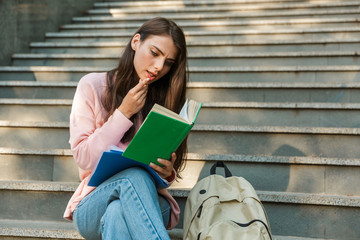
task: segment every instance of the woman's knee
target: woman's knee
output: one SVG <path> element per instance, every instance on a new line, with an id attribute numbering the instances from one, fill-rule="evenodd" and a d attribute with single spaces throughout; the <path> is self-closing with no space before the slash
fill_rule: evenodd
<path id="1" fill-rule="evenodd" d="M 154 184 L 154 180 L 152 178 L 146 170 L 142 168 L 130 168 L 123 171 L 122 177 L 126 178 L 133 184 L 143 184 L 147 185 L 149 183 Z"/>
<path id="2" fill-rule="evenodd" d="M 122 171 L 116 174 L 110 178 L 108 179 L 103 183 L 104 185 L 124 179 L 128 180 L 134 184 L 137 182 L 141 182 L 142 184 L 145 182 L 154 182 L 152 178 L 146 170 L 142 168 L 138 167 L 133 167 L 135 168 L 129 168 Z"/>

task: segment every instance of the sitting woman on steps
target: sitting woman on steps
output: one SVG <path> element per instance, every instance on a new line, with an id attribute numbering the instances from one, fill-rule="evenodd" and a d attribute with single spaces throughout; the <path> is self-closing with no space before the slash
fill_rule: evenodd
<path id="1" fill-rule="evenodd" d="M 70 119 L 70 143 L 74 158 L 79 167 L 81 183 L 68 203 L 64 216 L 67 220 L 73 220 L 75 226 L 81 235 L 88 240 L 95 239 L 169 239 L 166 229 L 171 229 L 176 225 L 179 219 L 179 206 L 166 189 L 157 190 L 150 175 L 144 170 L 137 168 L 131 168 L 118 173 L 95 188 L 87 185 L 90 175 L 102 153 L 114 145 L 124 150 L 149 112 L 154 103 L 162 105 L 175 112 L 179 112 L 185 101 L 187 75 L 186 71 L 187 61 L 187 55 L 185 38 L 181 29 L 172 21 L 162 18 L 155 18 L 146 22 L 139 28 L 126 47 L 117 68 L 106 73 L 92 73 L 85 76 L 80 80 L 75 94 Z M 154 164 L 150 165 L 161 177 L 171 183 L 175 180 L 182 167 L 186 148 L 186 139 L 169 160 L 159 159 L 163 167 Z"/>

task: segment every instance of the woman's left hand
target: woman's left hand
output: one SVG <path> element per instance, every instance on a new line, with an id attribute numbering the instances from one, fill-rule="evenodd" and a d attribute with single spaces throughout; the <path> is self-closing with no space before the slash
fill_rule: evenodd
<path id="1" fill-rule="evenodd" d="M 161 159 L 159 157 L 158 162 L 164 166 L 162 167 L 157 165 L 153 163 L 150 163 L 150 167 L 154 169 L 159 175 L 161 178 L 165 179 L 171 176 L 172 174 L 174 164 L 176 159 L 176 155 L 174 151 L 171 155 L 171 160 Z"/>

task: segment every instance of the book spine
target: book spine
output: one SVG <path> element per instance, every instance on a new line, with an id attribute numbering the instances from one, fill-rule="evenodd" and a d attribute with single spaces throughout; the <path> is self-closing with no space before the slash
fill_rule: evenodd
<path id="1" fill-rule="evenodd" d="M 194 125 L 195 124 L 189 124 L 187 128 L 183 128 L 185 129 L 179 134 L 179 136 L 175 142 L 174 140 L 174 144 L 172 148 L 172 152 L 175 152 L 186 137 L 189 133 Z"/>

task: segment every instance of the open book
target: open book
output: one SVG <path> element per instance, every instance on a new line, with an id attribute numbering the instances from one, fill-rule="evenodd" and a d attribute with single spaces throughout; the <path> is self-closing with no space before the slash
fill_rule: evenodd
<path id="1" fill-rule="evenodd" d="M 157 161 L 157 158 L 169 159 L 172 152 L 176 150 L 187 135 L 193 126 L 202 105 L 202 103 L 198 103 L 192 100 L 187 100 L 179 115 L 159 105 L 155 104 L 127 148 L 125 152 L 113 145 L 109 151 L 104 151 L 97 165 L 90 176 L 88 186 L 97 186 L 117 173 L 131 167 L 141 167 L 148 171 L 154 180 L 157 189 L 168 187 L 168 182 L 162 178 L 149 166 L 150 162 L 160 165 Z"/>
<path id="2" fill-rule="evenodd" d="M 122 156 L 123 152 L 122 150 L 114 146 L 112 146 L 109 151 L 104 151 L 97 165 L 91 174 L 90 179 L 88 185 L 96 187 L 106 180 L 119 172 L 132 167 L 140 167 L 146 170 L 150 174 L 154 181 L 157 189 L 160 189 L 168 187 L 168 182 L 160 177 L 150 166 L 131 159 L 126 158 Z"/>
<path id="3" fill-rule="evenodd" d="M 123 156 L 143 163 L 149 165 L 151 161 L 156 164 L 161 165 L 157 160 L 159 158 L 166 159 L 170 159 L 172 152 L 175 152 L 192 128 L 199 113 L 202 103 L 187 99 L 179 115 L 157 104 L 155 104 L 136 134 L 123 154 Z"/>

